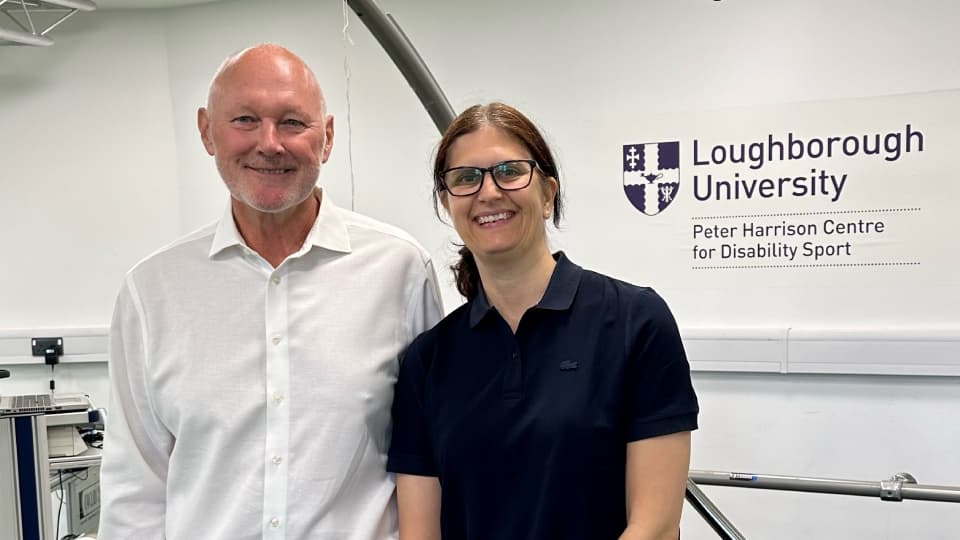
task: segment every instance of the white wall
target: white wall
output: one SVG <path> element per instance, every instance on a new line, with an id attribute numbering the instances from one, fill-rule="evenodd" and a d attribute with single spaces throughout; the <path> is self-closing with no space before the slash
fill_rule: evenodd
<path id="1" fill-rule="evenodd" d="M 114 298 L 124 273 L 135 262 L 179 234 L 177 172 L 163 27 L 159 18 L 98 11 L 95 15 L 78 15 L 57 32 L 56 45 L 48 48 L 0 47 L 0 157 L 0 245 L 4 250 L 0 271 L 0 330 L 35 329 L 71 327 L 101 327 L 108 326 Z M 105 364 L 62 364 L 57 370 L 58 390 L 88 392 L 102 405 L 107 401 Z M 0 392 L 33 392 L 46 390 L 50 372 L 46 366 L 12 366 L 13 378 L 0 381 Z"/>
<path id="2" fill-rule="evenodd" d="M 436 221 L 429 200 L 429 162 L 437 133 L 406 83 L 359 21 L 349 19 L 353 46 L 343 45 L 340 3 L 299 0 L 268 2 L 240 1 L 178 9 L 79 14 L 54 32 L 55 45 L 49 49 L 0 48 L 0 189 L 0 242 L 6 255 L 0 270 L 0 328 L 105 327 L 122 273 L 140 258 L 179 235 L 218 218 L 227 197 L 195 134 L 195 109 L 203 102 L 210 76 L 225 54 L 256 41 L 276 41 L 307 58 L 324 84 L 337 129 L 333 156 L 320 178 L 339 205 L 350 206 L 353 173 L 356 209 L 406 228 L 440 259 L 449 258 L 452 230 Z M 602 212 L 597 164 L 609 150 L 596 134 L 618 127 L 618 110 L 687 114 L 733 107 L 866 97 L 960 88 L 960 9 L 951 2 L 763 2 L 759 1 L 605 2 L 383 0 L 421 52 L 455 109 L 496 98 L 517 105 L 542 125 L 560 158 L 569 211 L 565 227 L 553 239 L 581 264 L 609 273 L 634 276 L 613 257 L 624 241 L 593 215 Z M 958 384 L 951 378 L 715 374 L 699 373 L 694 376 L 702 407 L 701 428 L 694 436 L 693 468 L 877 480 L 906 469 L 925 483 L 960 485 L 960 430 L 951 419 L 960 411 Z M 951 539 L 960 536 L 960 508 L 946 503 L 882 503 L 876 500 L 707 487 L 706 491 L 750 538 L 902 538 Z M 65 365 L 57 369 L 61 387 L 84 389 L 106 403 L 104 365 Z M 658 288 L 672 304 L 680 323 L 706 317 L 679 287 L 658 282 L 658 270 L 641 268 L 639 279 Z M 48 373 L 45 367 L 15 368 L 15 380 L 0 381 L 2 391 L 43 390 Z M 688 508 L 684 538 L 705 539 L 714 536 Z M 636 55 L 646 54 L 651 80 L 636 75 Z M 345 53 L 350 69 L 351 124 L 347 124 Z M 449 284 L 444 291 L 448 310 L 459 301 Z M 348 160 L 349 130 L 352 134 L 353 167 Z"/>
<path id="3" fill-rule="evenodd" d="M 61 323 L 96 325 L 106 323 L 112 304 L 112 296 L 126 267 L 178 232 L 175 146 L 171 135 L 172 119 L 163 28 L 156 19 L 104 12 L 91 16 L 78 16 L 58 34 L 55 48 L 7 47 L 0 49 L 1 104 L 4 129 L 0 133 L 0 145 L 3 154 L 0 243 L 6 253 L 0 274 L 5 284 L 0 291 L 0 327 L 55 325 Z"/>

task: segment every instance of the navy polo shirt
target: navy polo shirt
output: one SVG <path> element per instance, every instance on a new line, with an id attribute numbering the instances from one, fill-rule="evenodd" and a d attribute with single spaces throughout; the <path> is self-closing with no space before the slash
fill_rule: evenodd
<path id="1" fill-rule="evenodd" d="M 690 379 L 689 367 L 675 322 L 665 302 L 650 288 L 639 287 L 579 268 L 561 252 L 542 300 L 522 316 L 515 334 L 482 293 L 418 337 L 409 347 L 402 360 L 393 409 L 393 433 L 387 468 L 391 472 L 438 477 L 441 485 L 441 527 L 443 540 L 616 540 L 626 527 L 625 471 L 627 442 L 697 429 L 698 404 Z"/>

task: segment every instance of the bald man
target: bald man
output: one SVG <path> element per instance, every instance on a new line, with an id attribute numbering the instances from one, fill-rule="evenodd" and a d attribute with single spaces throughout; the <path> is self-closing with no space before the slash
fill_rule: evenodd
<path id="1" fill-rule="evenodd" d="M 102 468 L 100 540 L 324 539 L 373 540 L 396 538 L 395 485 L 384 469 L 390 433 L 390 410 L 400 354 L 413 338 L 439 320 L 441 310 L 432 261 L 420 245 L 400 230 L 335 206 L 328 193 L 317 187 L 319 172 L 330 156 L 335 126 L 313 73 L 298 56 L 277 45 L 256 45 L 226 59 L 210 84 L 208 103 L 196 113 L 200 136 L 231 196 L 222 219 L 156 252 L 130 270 L 118 294 L 111 330 L 110 367 L 112 401 L 108 418 Z"/>

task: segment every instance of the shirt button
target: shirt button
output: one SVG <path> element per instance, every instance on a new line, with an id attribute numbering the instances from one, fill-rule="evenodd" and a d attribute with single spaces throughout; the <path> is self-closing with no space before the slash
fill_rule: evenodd
<path id="1" fill-rule="evenodd" d="M 271 278 L 271 282 L 275 285 L 276 285 L 280 284 L 281 280 L 282 279 L 278 276 L 272 276 Z"/>
<path id="2" fill-rule="evenodd" d="M 282 458 L 279 456 L 273 456 L 272 460 L 271 460 L 273 464 L 279 466 L 282 462 Z"/>
<path id="3" fill-rule="evenodd" d="M 275 405 L 279 405 L 283 402 L 284 398 L 284 396 L 280 393 L 275 393 L 272 398 Z"/>
<path id="4" fill-rule="evenodd" d="M 271 340 L 274 345 L 278 345 L 282 340 L 282 336 L 278 335 L 274 335 L 271 339 Z"/>
<path id="5" fill-rule="evenodd" d="M 276 517 L 271 519 L 269 523 L 272 528 L 279 528 L 280 526 L 280 520 Z"/>

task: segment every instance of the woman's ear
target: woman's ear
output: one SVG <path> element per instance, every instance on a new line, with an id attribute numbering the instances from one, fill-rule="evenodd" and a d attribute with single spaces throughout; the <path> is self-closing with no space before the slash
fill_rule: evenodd
<path id="1" fill-rule="evenodd" d="M 553 203 L 559 189 L 559 182 L 553 177 L 544 177 L 542 183 L 544 199 L 544 205 L 552 211 Z"/>

